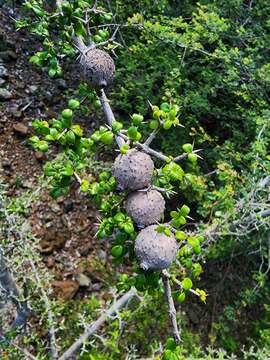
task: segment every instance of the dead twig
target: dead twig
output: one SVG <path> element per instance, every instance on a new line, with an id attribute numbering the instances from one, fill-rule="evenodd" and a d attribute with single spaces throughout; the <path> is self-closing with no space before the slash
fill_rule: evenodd
<path id="1" fill-rule="evenodd" d="M 180 335 L 180 330 L 179 332 L 176 316 L 176 311 L 174 303 L 172 296 L 171 288 L 169 280 L 169 279 L 162 271 L 161 275 L 163 283 L 165 293 L 167 301 L 169 308 L 169 316 L 170 318 L 173 331 L 173 335 L 176 342 L 179 343 L 182 341 Z"/>

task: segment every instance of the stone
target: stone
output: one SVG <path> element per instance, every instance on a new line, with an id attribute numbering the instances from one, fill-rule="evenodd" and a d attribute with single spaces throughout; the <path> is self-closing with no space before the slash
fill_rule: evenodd
<path id="1" fill-rule="evenodd" d="M 48 268 L 52 268 L 55 264 L 54 258 L 50 256 L 49 256 L 46 261 L 47 265 Z"/>
<path id="2" fill-rule="evenodd" d="M 96 283 L 92 285 L 91 290 L 95 292 L 101 291 L 100 290 L 102 286 L 100 283 Z"/>
<path id="3" fill-rule="evenodd" d="M 60 90 L 64 90 L 67 89 L 68 86 L 66 80 L 59 78 L 61 79 L 57 79 L 56 82 L 57 85 Z"/>
<path id="4" fill-rule="evenodd" d="M 29 92 L 33 94 L 37 92 L 38 88 L 38 86 L 36 85 L 30 85 L 29 88 Z"/>
<path id="5" fill-rule="evenodd" d="M 2 162 L 2 168 L 6 170 L 11 170 L 12 165 L 11 164 L 10 160 L 6 159 L 5 158 Z"/>
<path id="6" fill-rule="evenodd" d="M 13 131 L 19 135 L 24 136 L 26 136 L 28 133 L 28 127 L 21 123 L 17 123 L 13 125 Z"/>
<path id="7" fill-rule="evenodd" d="M 89 287 L 91 283 L 91 281 L 85 274 L 81 273 L 76 276 L 76 279 L 79 284 L 79 286 L 84 287 Z"/>
<path id="8" fill-rule="evenodd" d="M 6 81 L 4 79 L 0 78 L 0 85 L 1 87 L 4 83 L 5 84 Z"/>
<path id="9" fill-rule="evenodd" d="M 36 151 L 34 154 L 35 158 L 39 161 L 40 161 L 44 160 L 45 156 L 45 153 L 41 151 Z"/>
<path id="10" fill-rule="evenodd" d="M 8 74 L 8 73 L 7 69 L 4 65 L 0 64 L 0 77 L 2 78 L 7 76 Z"/>
<path id="11" fill-rule="evenodd" d="M 22 115 L 22 111 L 18 110 L 18 108 L 14 107 L 15 108 L 10 108 L 10 113 L 11 113 L 13 117 L 18 118 L 20 118 Z"/>
<path id="12" fill-rule="evenodd" d="M 103 250 L 102 249 L 98 251 L 97 255 L 100 261 L 104 263 L 106 262 L 107 258 L 107 253 Z"/>
<path id="13" fill-rule="evenodd" d="M 73 210 L 74 208 L 74 202 L 70 199 L 66 199 L 63 203 L 64 211 L 67 213 Z"/>
<path id="14" fill-rule="evenodd" d="M 5 50 L 7 51 L 0 51 L 0 59 L 2 59 L 4 61 L 16 60 L 17 59 L 17 55 L 15 51 L 9 50 Z"/>
<path id="15" fill-rule="evenodd" d="M 54 287 L 54 292 L 57 297 L 64 300 L 69 300 L 73 298 L 76 294 L 79 288 L 79 285 L 77 281 L 71 280 L 63 280 L 61 281 L 55 281 L 52 283 L 53 289 Z"/>
<path id="16" fill-rule="evenodd" d="M 7 100 L 8 100 L 12 98 L 12 92 L 11 92 L 8 90 L 4 88 L 0 88 L 0 100 L 4 101 Z"/>

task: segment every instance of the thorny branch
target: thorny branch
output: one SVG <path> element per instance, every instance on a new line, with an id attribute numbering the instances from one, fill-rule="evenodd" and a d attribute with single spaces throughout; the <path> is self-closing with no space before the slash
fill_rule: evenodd
<path id="1" fill-rule="evenodd" d="M 110 127 L 112 126 L 112 124 L 115 120 L 115 118 L 113 112 L 111 108 L 108 100 L 105 93 L 104 89 L 101 89 L 99 99 L 100 97 L 100 99 L 107 122 Z M 119 148 L 121 148 L 125 143 L 125 142 L 120 136 L 116 136 L 116 141 Z"/>
<path id="2" fill-rule="evenodd" d="M 169 282 L 169 278 L 162 272 L 161 275 L 163 283 L 165 293 L 167 302 L 169 307 L 169 316 L 171 321 L 173 332 L 174 338 L 177 343 L 179 343 L 182 341 L 180 335 L 180 330 L 179 332 L 176 316 L 176 311 L 174 303 L 172 296 L 171 287 Z"/>
<path id="3" fill-rule="evenodd" d="M 127 304 L 128 304 L 131 299 L 137 295 L 137 291 L 133 286 L 131 289 L 120 298 L 103 314 L 94 322 L 87 327 L 87 329 L 84 334 L 80 336 L 80 338 L 73 343 L 58 360 L 65 360 L 70 359 L 71 356 L 82 346 L 84 342 L 100 328 L 107 320 L 107 319 L 111 317 L 118 312 L 118 310 L 125 306 Z"/>
<path id="4" fill-rule="evenodd" d="M 53 360 L 57 359 L 58 354 L 57 347 L 55 332 L 54 323 L 50 301 L 43 287 L 42 283 L 35 265 L 33 261 L 31 259 L 30 261 L 30 265 L 31 267 L 37 282 L 38 287 L 40 290 L 47 312 L 48 319 L 50 330 L 49 328 L 50 348 L 51 352 L 51 356 Z"/>

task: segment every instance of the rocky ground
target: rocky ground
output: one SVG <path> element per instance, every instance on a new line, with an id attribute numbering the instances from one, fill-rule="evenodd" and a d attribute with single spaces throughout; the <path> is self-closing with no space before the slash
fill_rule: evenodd
<path id="1" fill-rule="evenodd" d="M 104 264 L 105 269 L 107 264 L 106 245 L 93 237 L 96 230 L 96 210 L 90 200 L 79 194 L 77 188 L 73 188 L 70 197 L 53 200 L 48 194 L 45 188 L 39 185 L 39 179 L 43 172 L 42 168 L 47 158 L 54 154 L 45 155 L 40 152 L 36 152 L 28 145 L 27 140 L 31 133 L 31 122 L 35 119 L 48 119 L 56 116 L 64 108 L 67 101 L 66 93 L 71 80 L 59 79 L 53 80 L 48 77 L 46 73 L 33 67 L 28 60 L 38 46 L 29 35 L 15 31 L 15 26 L 11 9 L 3 9 L 0 13 L 0 156 L 0 176 L 8 186 L 8 192 L 11 197 L 16 197 L 28 190 L 39 190 L 37 201 L 33 201 L 30 210 L 29 218 L 34 232 L 40 239 L 40 249 L 44 262 L 48 268 L 56 277 L 54 285 L 56 296 L 66 299 L 70 299 L 83 293 L 98 291 L 102 288 L 104 281 L 104 275 L 99 276 L 100 269 L 95 264 Z M 81 119 L 81 124 L 87 132 L 87 124 Z M 72 81 L 77 78 L 74 74 Z"/>

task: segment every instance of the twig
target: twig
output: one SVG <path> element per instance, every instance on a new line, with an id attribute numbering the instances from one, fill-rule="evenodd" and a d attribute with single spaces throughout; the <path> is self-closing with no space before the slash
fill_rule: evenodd
<path id="1" fill-rule="evenodd" d="M 171 322 L 173 330 L 173 335 L 176 342 L 179 343 L 182 341 L 180 335 L 180 334 L 177 323 L 176 315 L 176 311 L 173 299 L 172 298 L 171 285 L 170 287 L 169 279 L 162 271 L 161 275 L 165 292 L 166 297 L 169 308 L 169 315 Z"/>
<path id="2" fill-rule="evenodd" d="M 17 310 L 17 314 L 11 326 L 12 331 L 18 328 L 25 326 L 28 317 L 30 313 L 26 302 L 19 301 L 19 297 L 20 295 L 19 290 L 15 282 L 12 277 L 11 273 L 6 263 L 2 249 L 0 247 L 0 286 L 6 293 L 8 297 L 12 300 L 15 305 Z"/>
<path id="3" fill-rule="evenodd" d="M 37 360 L 37 358 L 25 349 L 24 349 L 19 346 L 15 344 L 13 344 L 13 346 L 23 353 L 26 357 L 27 355 L 27 359 L 30 360 L 28 359 L 33 360 Z"/>
<path id="4" fill-rule="evenodd" d="M 154 130 L 152 131 L 154 132 L 152 132 L 144 143 L 144 145 L 149 146 L 155 138 L 160 129 L 158 128 Z"/>
<path id="5" fill-rule="evenodd" d="M 188 153 L 183 153 L 185 154 L 182 154 L 178 156 L 171 160 L 174 162 L 177 162 L 187 157 L 188 155 Z M 202 151 L 202 149 L 198 149 L 194 151 L 193 152 L 193 153 L 197 153 L 201 151 Z M 201 158 L 200 155 L 199 157 Z"/>
<path id="6" fill-rule="evenodd" d="M 74 171 L 74 175 L 76 179 L 80 185 L 82 184 L 82 180 L 80 176 L 75 172 Z"/>
<path id="7" fill-rule="evenodd" d="M 101 89 L 100 93 L 99 98 L 101 102 L 106 119 L 109 126 L 111 127 L 113 122 L 115 121 L 115 118 L 112 110 L 108 100 L 105 93 L 104 89 Z M 119 148 L 121 148 L 124 144 L 125 146 L 125 141 L 119 136 L 115 136 L 116 141 Z"/>
<path id="8" fill-rule="evenodd" d="M 181 291 L 183 291 L 183 287 L 180 281 L 177 279 L 172 275 L 165 270 L 163 270 L 163 275 L 167 277 L 168 279 L 172 279 L 173 282 L 179 287 Z M 199 297 L 200 297 L 200 294 L 194 290 L 193 289 L 189 289 L 189 293 L 190 292 L 195 295 Z"/>
<path id="9" fill-rule="evenodd" d="M 102 315 L 96 321 L 89 325 L 85 333 L 68 348 L 65 352 L 58 360 L 65 360 L 70 359 L 70 358 L 83 344 L 88 338 L 92 335 L 105 323 L 107 319 L 114 315 L 117 311 L 128 303 L 133 297 L 137 295 L 137 290 L 133 287 L 118 300 Z"/>
<path id="10" fill-rule="evenodd" d="M 50 344 L 51 356 L 53 360 L 57 359 L 58 355 L 56 339 L 55 333 L 54 322 L 50 302 L 46 293 L 42 285 L 41 280 L 38 273 L 34 263 L 31 259 L 30 264 L 34 273 L 38 286 L 40 289 L 42 297 L 48 313 L 48 320 L 50 328 L 49 330 Z"/>

